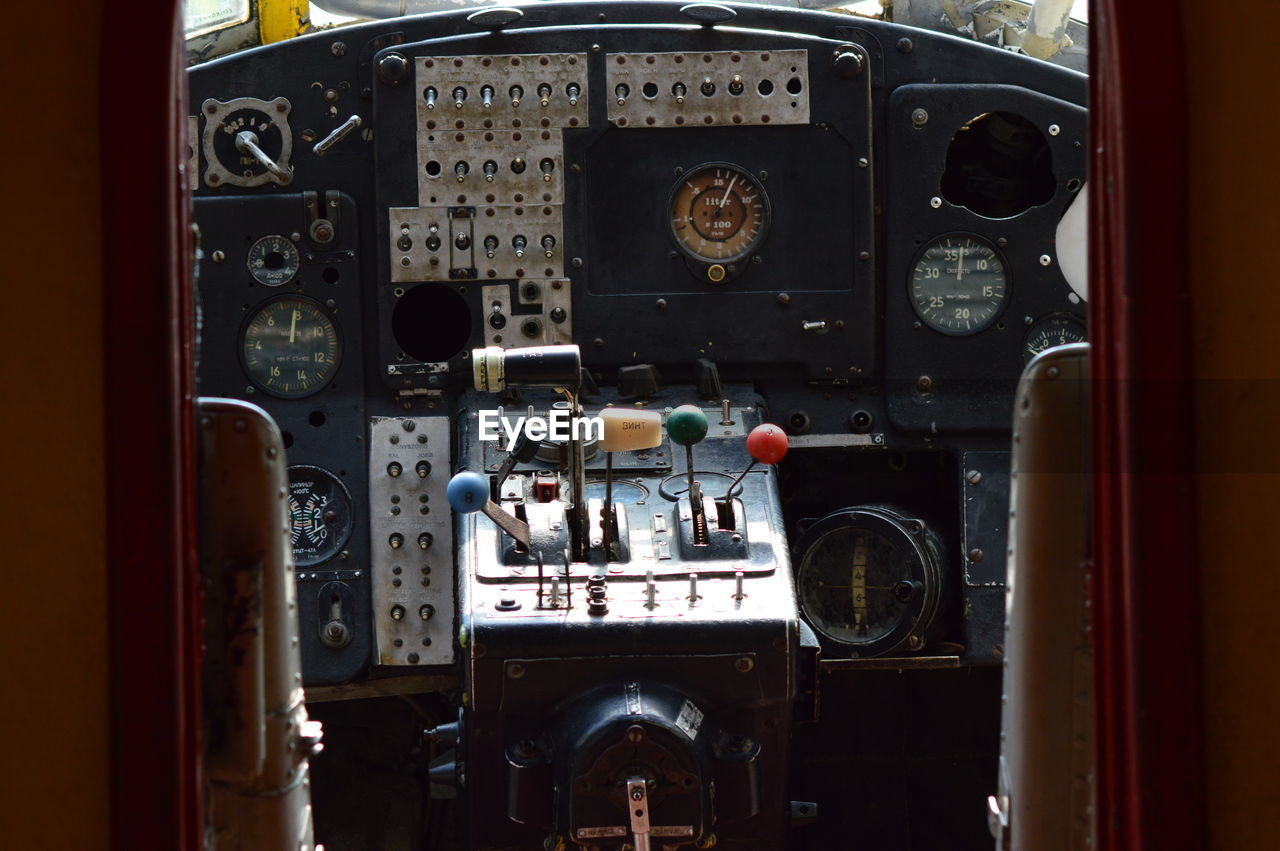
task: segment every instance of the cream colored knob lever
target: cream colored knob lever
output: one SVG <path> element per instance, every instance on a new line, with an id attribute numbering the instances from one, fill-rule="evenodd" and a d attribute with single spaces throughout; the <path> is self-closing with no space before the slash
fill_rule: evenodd
<path id="1" fill-rule="evenodd" d="M 639 410 L 627 408 L 606 408 L 599 413 L 603 424 L 603 434 L 599 442 L 599 448 L 607 452 L 629 451 L 654 448 L 662 444 L 662 421 L 660 413 L 656 411 Z"/>
<path id="2" fill-rule="evenodd" d="M 662 420 L 659 412 L 620 408 L 606 408 L 599 413 L 603 426 L 599 447 L 606 452 L 606 488 L 602 521 L 602 538 L 606 562 L 613 560 L 613 545 L 616 522 L 612 501 L 613 467 L 613 452 L 649 449 L 662 445 Z"/>

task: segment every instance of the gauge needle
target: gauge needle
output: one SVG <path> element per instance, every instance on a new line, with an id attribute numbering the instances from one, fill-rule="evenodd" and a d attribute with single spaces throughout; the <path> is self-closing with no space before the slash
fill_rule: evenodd
<path id="1" fill-rule="evenodd" d="M 723 212 L 727 203 L 738 175 L 735 174 L 732 178 L 717 208 L 717 212 L 715 218 L 712 220 L 718 220 Z"/>
<path id="2" fill-rule="evenodd" d="M 296 330 L 296 324 L 298 316 L 298 310 L 291 311 L 291 326 L 290 330 L 289 343 L 292 344 L 295 342 Z"/>
<path id="3" fill-rule="evenodd" d="M 962 280 L 963 270 L 964 254 L 965 250 L 963 244 L 959 250 L 959 258 L 957 270 L 957 279 L 958 281 Z"/>

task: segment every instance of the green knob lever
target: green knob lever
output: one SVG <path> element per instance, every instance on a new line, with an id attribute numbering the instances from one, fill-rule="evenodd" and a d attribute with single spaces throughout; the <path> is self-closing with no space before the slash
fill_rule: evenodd
<path id="1" fill-rule="evenodd" d="M 708 420 L 706 414 L 700 409 L 692 405 L 683 405 L 674 409 L 667 417 L 667 431 L 670 438 L 677 444 L 690 447 L 704 439 L 708 430 Z"/>
<path id="2" fill-rule="evenodd" d="M 700 491 L 694 480 L 694 466 L 691 447 L 705 438 L 708 430 L 708 421 L 704 412 L 694 405 L 683 405 L 674 409 L 667 417 L 667 432 L 672 441 L 685 447 L 689 496 L 692 510 L 695 515 L 700 515 L 701 511 Z"/>

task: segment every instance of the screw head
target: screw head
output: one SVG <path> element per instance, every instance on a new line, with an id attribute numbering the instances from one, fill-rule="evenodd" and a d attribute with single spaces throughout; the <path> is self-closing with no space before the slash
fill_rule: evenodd
<path id="1" fill-rule="evenodd" d="M 918 107 L 913 110 L 911 114 L 911 122 L 917 127 L 921 127 L 928 123 L 929 117 L 927 110 Z"/>

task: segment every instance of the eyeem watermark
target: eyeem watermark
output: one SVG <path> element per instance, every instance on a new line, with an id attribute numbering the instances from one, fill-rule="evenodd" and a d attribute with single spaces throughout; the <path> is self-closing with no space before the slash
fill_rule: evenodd
<path id="1" fill-rule="evenodd" d="M 539 416 L 511 418 L 502 416 L 498 410 L 479 410 L 479 440 L 489 442 L 496 442 L 506 438 L 505 451 L 511 452 L 522 432 L 531 441 L 550 440 L 554 441 L 603 439 L 605 422 L 599 417 L 572 417 L 568 410 L 553 409 L 548 419 Z"/>

